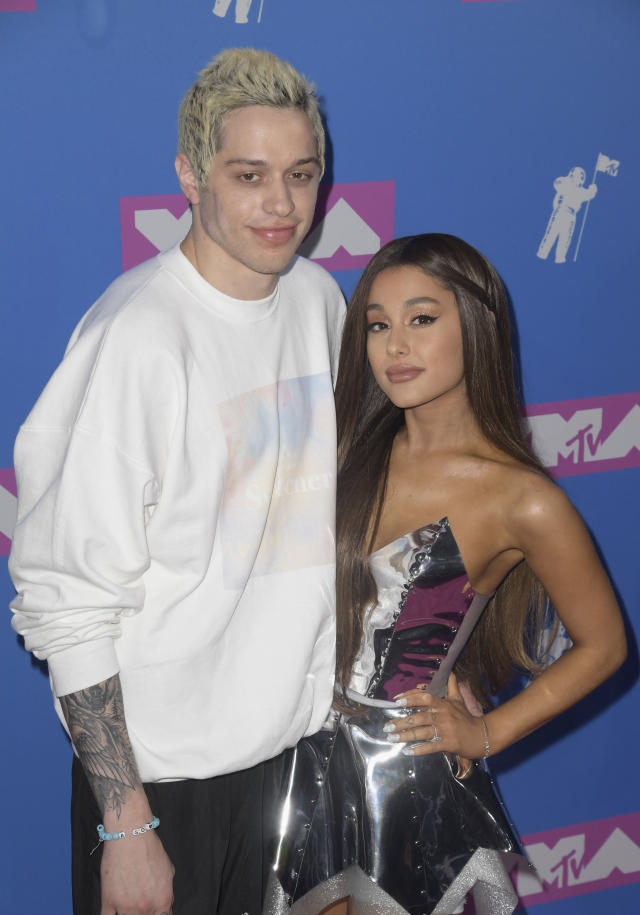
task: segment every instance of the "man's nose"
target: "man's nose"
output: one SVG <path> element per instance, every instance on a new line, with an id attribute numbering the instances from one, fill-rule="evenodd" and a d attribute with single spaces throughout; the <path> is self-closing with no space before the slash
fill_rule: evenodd
<path id="1" fill-rule="evenodd" d="M 291 214 L 295 207 L 291 190 L 285 180 L 280 179 L 276 179 L 269 183 L 264 200 L 264 207 L 267 212 L 272 213 L 280 217 L 285 217 Z"/>

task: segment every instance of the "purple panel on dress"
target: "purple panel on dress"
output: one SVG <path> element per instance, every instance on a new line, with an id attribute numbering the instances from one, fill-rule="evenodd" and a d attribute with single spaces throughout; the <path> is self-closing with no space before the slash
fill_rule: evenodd
<path id="1" fill-rule="evenodd" d="M 419 583 L 414 584 L 407 597 L 406 603 L 399 616 L 395 626 L 395 632 L 414 626 L 428 622 L 438 622 L 446 625 L 457 626 L 468 609 L 475 593 L 468 585 L 468 579 L 465 573 L 453 579 L 430 588 L 421 588 Z"/>
<path id="2" fill-rule="evenodd" d="M 405 605 L 396 623 L 385 666 L 385 680 L 378 688 L 376 697 L 390 700 L 400 693 L 424 683 L 430 683 L 443 661 L 473 599 L 475 592 L 468 585 L 468 577 L 464 574 L 431 588 L 422 588 L 414 584 L 407 597 Z M 410 635 L 415 629 L 415 637 Z"/>

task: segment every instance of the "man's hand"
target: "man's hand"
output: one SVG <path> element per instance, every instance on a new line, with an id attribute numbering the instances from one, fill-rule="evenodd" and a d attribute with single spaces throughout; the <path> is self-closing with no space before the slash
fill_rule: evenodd
<path id="1" fill-rule="evenodd" d="M 172 912 L 174 867 L 166 853 L 158 836 L 152 831 L 140 836 L 128 836 L 124 839 L 104 842 L 101 870 L 101 915 L 168 915 Z"/>
<path id="2" fill-rule="evenodd" d="M 169 915 L 172 906 L 174 869 L 157 835 L 152 831 L 136 836 L 129 835 L 130 830 L 149 822 L 153 817 L 138 771 L 126 725 L 120 680 L 118 675 L 82 691 L 59 697 L 74 746 L 103 815 L 103 823 L 107 832 L 125 831 L 125 838 L 104 842 L 101 870 L 102 915 Z"/>

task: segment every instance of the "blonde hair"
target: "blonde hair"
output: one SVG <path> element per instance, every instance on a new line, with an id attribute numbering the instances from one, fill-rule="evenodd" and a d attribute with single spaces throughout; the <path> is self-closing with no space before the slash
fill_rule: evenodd
<path id="1" fill-rule="evenodd" d="M 178 118 L 178 152 L 187 156 L 201 186 L 206 184 L 212 160 L 222 145 L 225 115 L 236 109 L 255 105 L 299 109 L 309 117 L 316 142 L 321 171 L 324 172 L 325 135 L 314 87 L 287 62 L 266 51 L 247 48 L 222 50 L 200 73 L 199 77 L 184 96 L 180 106 Z"/>

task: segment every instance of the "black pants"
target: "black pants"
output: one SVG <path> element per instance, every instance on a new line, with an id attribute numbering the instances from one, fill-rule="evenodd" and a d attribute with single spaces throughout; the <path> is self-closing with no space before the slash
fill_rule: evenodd
<path id="1" fill-rule="evenodd" d="M 152 811 L 161 821 L 158 834 L 175 868 L 173 915 L 260 915 L 268 871 L 273 860 L 273 846 L 282 781 L 287 758 L 285 754 L 247 770 L 206 779 L 144 784 Z M 74 915 L 100 915 L 100 869 L 102 845 L 90 856 L 98 841 L 96 827 L 103 819 L 81 765 L 74 756 L 72 771 L 71 823 L 72 827 L 72 882 Z M 127 837 L 126 842 L 136 841 L 136 837 Z"/>

